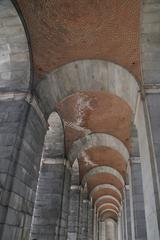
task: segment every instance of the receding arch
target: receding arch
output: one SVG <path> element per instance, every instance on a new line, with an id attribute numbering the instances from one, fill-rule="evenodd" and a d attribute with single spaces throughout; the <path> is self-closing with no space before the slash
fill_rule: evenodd
<path id="1" fill-rule="evenodd" d="M 116 193 L 119 197 L 119 199 L 123 200 L 122 199 L 122 193 L 118 190 L 120 189 L 118 189 L 114 186 L 110 184 L 103 184 L 99 185 L 92 189 L 90 193 L 90 197 L 93 197 L 94 194 L 100 190 L 108 189 Z"/>
<path id="2" fill-rule="evenodd" d="M 112 218 L 117 221 L 118 219 L 118 215 L 116 211 L 112 209 L 107 209 L 103 211 L 100 216 L 101 217 L 99 218 L 104 220 L 108 218 Z"/>
<path id="3" fill-rule="evenodd" d="M 113 207 L 117 212 L 118 214 L 119 210 L 118 208 L 115 204 L 111 203 L 105 203 L 103 204 L 97 208 L 97 211 L 99 215 L 105 208 L 106 210 L 106 206 L 108 210 L 109 207 Z"/>
<path id="4" fill-rule="evenodd" d="M 125 162 L 128 164 L 129 154 L 127 149 L 123 143 L 118 139 L 115 137 L 108 134 L 100 133 L 93 133 L 91 134 L 86 136 L 80 139 L 79 139 L 73 143 L 68 155 L 68 158 L 71 162 L 72 163 L 75 159 L 80 157 L 82 153 L 83 152 L 88 149 L 95 146 L 106 146 L 116 150 L 117 151 L 123 156 Z"/>
<path id="5" fill-rule="evenodd" d="M 121 174 L 124 179 L 126 179 L 127 163 L 124 159 L 122 155 L 117 151 L 116 150 L 109 147 L 103 146 L 97 145 L 99 146 L 94 146 L 86 150 L 81 153 L 79 158 L 78 159 L 80 171 L 80 178 L 82 179 L 83 177 L 88 171 L 97 166 L 107 166 L 111 167 L 115 169 Z"/>
<path id="6" fill-rule="evenodd" d="M 129 104 L 134 114 L 135 111 L 138 93 L 139 87 L 135 79 L 127 70 L 120 66 L 116 64 L 102 60 L 79 60 L 67 64 L 46 75 L 39 83 L 36 88 L 36 92 L 40 101 L 42 109 L 45 109 L 46 114 L 48 115 L 55 110 L 57 103 L 66 97 L 80 91 L 106 91 L 111 93 L 121 98 Z"/>
<path id="7" fill-rule="evenodd" d="M 121 203 L 116 199 L 118 198 L 116 198 L 111 195 L 105 195 L 103 196 L 102 196 L 96 199 L 95 204 L 95 205 L 97 208 L 98 210 L 98 207 L 105 203 L 112 202 L 114 202 L 115 206 L 116 204 L 119 209 L 121 207 Z"/>
<path id="8" fill-rule="evenodd" d="M 92 177 L 100 173 L 100 174 L 105 173 L 113 176 L 119 181 L 122 186 L 124 186 L 124 180 L 123 178 L 118 171 L 110 167 L 104 166 L 99 166 L 101 167 L 96 167 L 92 169 L 88 172 L 86 174 L 83 178 L 82 181 L 82 185 L 83 185 Z"/>

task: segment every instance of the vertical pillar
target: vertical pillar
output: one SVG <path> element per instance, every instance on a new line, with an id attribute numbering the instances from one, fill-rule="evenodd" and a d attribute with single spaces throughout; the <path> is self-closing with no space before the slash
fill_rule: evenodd
<path id="1" fill-rule="evenodd" d="M 7 239 L 29 239 L 30 228 L 35 198 L 36 187 L 37 185 L 38 175 L 42 150 L 46 128 L 45 120 L 36 103 L 32 101 L 28 102 L 25 98 L 21 100 L 22 96 L 19 97 L 15 95 L 15 99 L 9 99 L 0 102 L 0 113 L 1 111 L 0 120 L 1 124 L 0 133 L 0 206 L 0 239 L 4 240 Z"/>
<path id="2" fill-rule="evenodd" d="M 137 131 L 134 125 L 132 128 L 132 148 L 130 164 L 129 168 L 130 174 L 129 172 L 130 178 L 131 194 L 131 198 L 133 209 L 133 219 L 134 223 L 133 240 L 141 238 L 141 239 L 145 239 L 147 238 L 146 225 L 146 221 L 144 203 L 144 194 L 142 180 L 141 160 L 140 158 L 139 147 L 137 132 Z"/>
<path id="3" fill-rule="evenodd" d="M 81 193 L 80 204 L 80 212 L 79 229 L 79 238 L 77 239 L 82 240 L 87 240 L 88 230 L 88 207 L 89 203 L 88 196 L 87 192 L 82 189 Z"/>
<path id="4" fill-rule="evenodd" d="M 99 221 L 99 240 L 106 240 L 105 231 L 105 222 L 103 221 Z"/>
<path id="5" fill-rule="evenodd" d="M 93 225 L 94 221 L 93 218 L 94 214 L 93 216 L 93 210 L 91 201 L 90 200 L 88 207 L 88 240 L 93 240 Z"/>
<path id="6" fill-rule="evenodd" d="M 122 229 L 121 224 L 122 226 L 121 220 L 121 216 L 118 217 L 117 229 L 118 227 L 117 232 L 118 238 L 117 236 L 118 240 L 122 240 L 123 239 L 122 236 Z"/>
<path id="7" fill-rule="evenodd" d="M 143 189 L 144 197 L 145 214 L 146 220 L 147 232 L 147 236 L 148 240 L 157 239 L 159 239 L 159 226 L 157 218 L 157 211 L 156 196 L 155 192 L 157 192 L 156 187 L 155 189 L 157 182 L 156 184 L 157 178 L 154 169 L 155 157 L 152 155 L 153 151 L 151 137 L 151 133 L 148 121 L 148 116 L 145 112 L 147 111 L 145 110 L 144 112 L 144 107 L 141 101 L 140 100 L 137 110 L 136 118 L 135 119 L 135 123 L 137 127 L 139 144 L 140 156 L 140 160 L 142 168 Z"/>
<path id="8" fill-rule="evenodd" d="M 121 223 L 122 235 L 122 239 L 125 240 L 126 240 L 126 233 L 125 229 L 126 229 L 125 223 L 125 219 L 124 208 L 124 201 L 123 204 L 121 212 Z"/>
<path id="9" fill-rule="evenodd" d="M 126 185 L 125 192 L 125 203 L 126 219 L 127 235 L 127 240 L 132 240 L 132 233 L 131 218 L 131 211 L 130 196 L 130 189 L 129 185 Z"/>
<path id="10" fill-rule="evenodd" d="M 147 238 L 146 229 L 145 208 L 144 210 L 144 199 L 143 192 L 142 179 L 141 164 L 139 158 L 132 158 L 131 161 L 131 170 L 132 188 L 132 194 L 133 208 L 134 226 L 135 239 L 137 239 L 142 238 L 140 239 L 145 239 Z"/>
<path id="11" fill-rule="evenodd" d="M 79 209 L 80 193 L 80 189 L 79 185 L 72 185 L 70 191 L 70 200 L 69 209 L 68 226 L 68 240 L 73 240 L 73 239 L 77 240 L 78 239 L 78 235 L 79 219 Z"/>
<path id="12" fill-rule="evenodd" d="M 93 239 L 96 240 L 98 240 L 98 224 L 97 217 L 96 206 L 94 206 L 94 221 L 93 219 L 94 223 L 94 229 L 93 233 L 94 233 Z"/>
<path id="13" fill-rule="evenodd" d="M 109 218 L 105 220 L 106 235 L 106 240 L 117 240 L 117 224 L 113 219 L 109 219 Z"/>
<path id="14" fill-rule="evenodd" d="M 152 169 L 153 179 L 154 187 L 154 191 L 156 203 L 157 219 L 159 227 L 159 233 L 160 231 L 160 149 L 160 128 L 159 124 L 160 114 L 160 90 L 154 92 L 151 88 L 151 91 L 148 91 L 147 95 L 146 96 L 146 107 L 148 111 L 149 123 L 150 129 L 149 127 L 151 137 L 150 138 L 150 146 L 152 153 L 152 159 L 151 163 Z"/>
<path id="15" fill-rule="evenodd" d="M 66 233 L 66 228 L 67 222 L 66 216 L 68 215 L 68 211 L 67 206 L 65 208 L 65 202 L 68 197 L 68 193 L 69 179 L 70 179 L 68 169 L 66 169 L 65 160 L 63 159 L 44 159 L 41 168 L 36 198 L 31 234 L 31 239 L 39 239 L 37 240 L 46 239 L 51 240 L 56 239 L 60 239 L 64 237 Z"/>
<path id="16" fill-rule="evenodd" d="M 69 209 L 70 195 L 70 191 L 71 173 L 71 168 L 69 162 L 66 162 L 64 177 L 63 188 L 62 205 L 61 209 L 61 213 L 59 227 L 58 240 L 65 240 L 67 239 L 68 227 L 68 219 Z"/>
<path id="17" fill-rule="evenodd" d="M 160 150 L 160 127 L 159 123 L 160 113 L 160 68 L 159 69 L 160 59 L 159 61 L 160 53 L 159 40 L 158 40 L 160 32 L 160 22 L 159 11 L 156 10 L 160 7 L 160 2 L 155 0 L 150 1 L 144 0 L 142 6 L 141 22 L 142 26 L 141 31 L 141 45 L 142 49 L 141 54 L 141 61 L 143 77 L 143 84 L 145 96 L 143 94 L 143 99 L 145 116 L 145 120 L 142 120 L 142 126 L 140 130 L 142 135 L 142 142 L 144 162 L 143 167 L 144 165 L 144 183 L 145 187 L 144 190 L 147 189 L 145 195 L 146 214 L 147 230 L 147 236 L 149 240 L 156 239 L 160 239 Z M 144 123 L 145 121 L 147 134 L 142 131 Z M 146 136 L 148 143 L 144 142 Z"/>

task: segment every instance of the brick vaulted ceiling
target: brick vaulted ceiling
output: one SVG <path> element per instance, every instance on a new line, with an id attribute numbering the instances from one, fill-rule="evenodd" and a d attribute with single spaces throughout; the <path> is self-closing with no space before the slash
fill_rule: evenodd
<path id="1" fill-rule="evenodd" d="M 109 93 L 104 92 L 100 91 L 88 91 L 84 92 L 80 92 L 72 95 L 66 98 L 58 104 L 57 108 L 58 112 L 63 120 L 65 129 L 66 147 L 70 147 L 73 142 L 81 137 L 85 135 L 93 132 L 102 133 L 107 133 L 113 135 L 119 139 L 125 144 L 128 149 L 130 149 L 130 138 L 131 118 L 132 114 L 131 110 L 129 106 L 125 101 L 118 97 Z"/>
<path id="2" fill-rule="evenodd" d="M 137 80 L 141 80 L 140 67 L 139 33 L 140 25 L 140 0 L 40 0 L 16 0 L 19 6 L 26 23 L 30 37 L 33 57 L 34 70 L 41 75 L 51 72 L 60 66 L 76 60 L 87 59 L 102 59 L 116 63 L 124 67 L 135 76 Z M 119 139 L 130 151 L 130 136 L 132 112 L 128 104 L 122 99 L 107 92 L 97 91 L 98 92 L 87 91 L 85 92 L 79 92 L 67 97 L 57 104 L 57 110 L 64 123 L 66 150 L 68 151 L 74 141 L 83 137 L 88 134 L 97 133 L 105 133 L 113 136 Z M 103 196 L 111 196 L 107 203 L 115 204 L 115 208 L 109 208 L 109 210 L 117 209 L 115 199 L 121 203 L 121 195 L 123 195 L 123 189 L 127 166 L 121 154 L 111 148 L 102 146 L 98 146 L 87 150 L 79 157 L 80 177 L 83 183 L 84 176 L 88 174 L 87 185 L 89 193 L 92 194 L 93 201 Z M 114 215 L 114 210 L 110 212 L 104 214 Z M 95 192 L 94 189 L 98 186 L 103 186 Z M 91 171 L 99 165 L 97 172 Z M 107 210 L 108 205 L 105 205 L 102 210 Z M 89 161 L 86 165 L 86 154 Z M 99 171 L 104 167 L 104 171 L 100 172 Z"/>
<path id="3" fill-rule="evenodd" d="M 26 22 L 30 36 L 33 55 L 34 69 L 40 73 L 44 73 L 52 71 L 61 65 L 80 59 L 102 59 L 114 62 L 125 67 L 127 69 L 138 79 L 140 79 L 139 37 L 140 7 L 142 1 L 138 0 L 80 0 L 78 1 L 72 0 L 16 0 L 19 6 Z"/>

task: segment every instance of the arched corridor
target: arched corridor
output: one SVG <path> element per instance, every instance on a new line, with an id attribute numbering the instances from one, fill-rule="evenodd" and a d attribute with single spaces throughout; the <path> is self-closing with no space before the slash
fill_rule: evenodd
<path id="1" fill-rule="evenodd" d="M 129 0 L 102 1 L 94 0 L 77 1 L 69 0 L 58 1 L 30 0 L 0 0 L 0 7 L 0 240 L 160 240 L 160 234 L 160 153 L 159 149 L 160 143 L 160 100 L 159 81 L 160 41 L 159 37 L 160 29 L 160 3 L 156 0 L 147 1 Z"/>

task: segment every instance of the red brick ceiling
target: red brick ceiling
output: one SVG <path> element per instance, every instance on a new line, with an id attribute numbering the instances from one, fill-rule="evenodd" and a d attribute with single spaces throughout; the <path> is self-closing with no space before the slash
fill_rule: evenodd
<path id="1" fill-rule="evenodd" d="M 89 192 L 95 187 L 98 185 L 105 184 L 110 184 L 114 186 L 118 189 L 123 192 L 123 185 L 118 178 L 111 174 L 107 173 L 98 173 L 94 175 L 89 178 L 87 182 L 88 184 L 88 190 Z"/>
<path id="2" fill-rule="evenodd" d="M 33 53 L 33 59 L 36 70 L 43 73 L 52 71 L 59 66 L 70 62 L 74 60 L 83 59 L 103 59 L 114 62 L 123 66 L 135 75 L 137 79 L 140 79 L 139 36 L 140 8 L 141 1 L 137 0 L 65 0 L 17 0 L 28 27 Z"/>
<path id="3" fill-rule="evenodd" d="M 119 207 L 119 206 L 116 201 L 111 198 L 107 198 L 109 199 L 104 199 L 100 201 L 96 204 L 97 208 L 101 206 L 102 205 L 107 204 L 105 203 L 110 203 L 114 204 L 118 209 Z"/>
<path id="4" fill-rule="evenodd" d="M 96 191 L 96 192 L 92 194 L 93 201 L 95 202 L 97 198 L 98 200 L 98 198 L 106 195 L 110 195 L 114 197 L 120 202 L 121 202 L 121 199 L 118 193 L 113 190 L 108 188 L 109 189 L 103 188 Z"/>
<path id="5" fill-rule="evenodd" d="M 76 139 L 78 139 L 86 134 L 93 132 L 100 133 L 106 133 L 114 136 L 121 140 L 129 149 L 130 143 L 130 138 L 131 116 L 131 110 L 128 104 L 120 98 L 109 93 L 98 91 L 100 92 L 87 92 L 82 92 L 74 94 L 66 98 L 57 105 L 57 109 L 60 115 L 64 122 L 65 130 L 65 135 L 67 150 Z"/>
<path id="6" fill-rule="evenodd" d="M 114 62 L 124 67 L 134 75 L 138 81 L 141 77 L 140 74 L 139 37 L 140 7 L 141 1 L 137 0 L 38 0 L 17 0 L 27 25 L 30 37 L 33 57 L 34 68 L 38 73 L 43 74 L 50 72 L 62 65 L 80 59 L 102 59 Z M 92 133 L 106 133 L 114 136 L 120 139 L 130 150 L 131 109 L 123 100 L 109 93 L 101 92 L 81 92 L 68 97 L 59 103 L 57 107 L 59 113 L 64 122 L 66 148 L 67 152 L 73 142 L 87 134 Z M 112 149 L 103 146 L 91 148 L 85 152 L 94 165 L 86 165 L 84 155 L 79 159 L 80 165 L 80 172 L 81 178 L 92 168 L 97 166 L 109 166 L 115 169 L 125 178 L 126 165 L 123 160 L 121 155 Z M 87 183 L 89 192 L 97 185 L 108 183 L 116 187 L 122 192 L 123 186 L 121 182 L 111 174 L 105 173 L 98 173 L 89 178 Z M 120 201 L 118 194 L 109 189 L 100 189 L 92 196 L 94 201 L 100 196 L 110 194 L 115 197 Z M 111 216 L 116 219 L 118 217 L 112 212 L 106 212 L 105 216 Z"/>
<path id="7" fill-rule="evenodd" d="M 118 218 L 116 214 L 111 211 L 109 211 L 105 212 L 103 215 L 102 213 L 101 219 L 104 220 L 108 218 L 111 218 L 115 220 L 116 222 L 118 219 Z"/>
<path id="8" fill-rule="evenodd" d="M 57 109 L 58 113 L 59 113 L 64 124 L 65 140 L 67 152 L 70 148 L 70 147 L 74 141 L 88 134 L 93 133 L 106 133 L 112 135 L 116 137 L 124 143 L 129 149 L 130 145 L 131 117 L 133 115 L 129 106 L 125 101 L 118 97 L 109 93 L 100 91 L 87 91 L 85 92 L 78 92 L 72 95 L 67 97 L 57 104 Z M 106 166 L 111 167 L 117 170 L 125 180 L 126 174 L 126 163 L 121 154 L 115 150 L 110 148 L 106 146 L 95 146 L 90 148 L 79 154 L 79 159 L 80 181 L 84 177 L 86 173 L 90 171 L 90 170 L 99 166 Z M 112 174 L 108 173 L 97 172 L 87 180 L 87 187 L 89 193 L 95 187 L 102 184 L 110 184 L 114 186 L 122 192 L 123 186 L 121 180 L 116 177 Z M 114 196 L 119 200 L 119 196 L 111 190 L 103 190 L 103 194 L 105 192 L 110 193 Z M 98 196 L 93 196 L 94 200 L 96 200 Z"/>
<path id="9" fill-rule="evenodd" d="M 125 179 L 126 171 L 126 163 L 124 159 L 119 152 L 116 151 L 108 147 L 100 146 L 96 147 L 94 147 L 89 149 L 83 153 L 81 158 L 79 159 L 80 177 L 81 178 L 90 170 L 95 167 L 100 166 L 108 166 L 113 168 L 120 172 L 124 179 Z"/>

